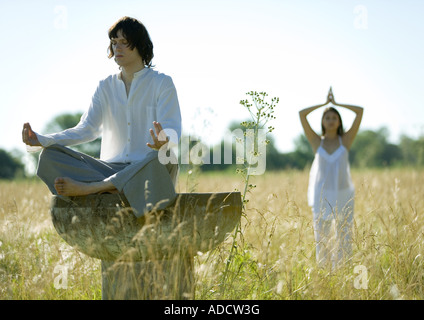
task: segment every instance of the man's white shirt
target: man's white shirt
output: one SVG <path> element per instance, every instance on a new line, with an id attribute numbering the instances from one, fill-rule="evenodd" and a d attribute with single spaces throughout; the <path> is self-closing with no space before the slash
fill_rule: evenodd
<path id="1" fill-rule="evenodd" d="M 143 160 L 146 154 L 152 151 L 145 143 L 154 143 L 148 129 L 154 129 L 153 121 L 159 122 L 170 140 L 169 147 L 177 145 L 181 136 L 181 114 L 176 90 L 171 77 L 148 68 L 145 68 L 134 74 L 128 97 L 120 73 L 108 77 L 100 82 L 94 94 L 90 107 L 83 115 L 77 126 L 58 133 L 43 135 L 36 133 L 39 140 L 44 148 L 54 144 L 69 146 L 91 141 L 101 136 L 102 138 L 100 159 L 109 162 L 131 162 Z"/>

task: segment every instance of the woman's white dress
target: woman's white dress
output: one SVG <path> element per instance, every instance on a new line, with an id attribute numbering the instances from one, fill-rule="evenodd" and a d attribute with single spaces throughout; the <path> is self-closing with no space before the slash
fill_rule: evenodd
<path id="1" fill-rule="evenodd" d="M 311 168 L 308 192 L 308 203 L 312 207 L 314 224 L 314 232 L 316 243 L 316 257 L 319 265 L 324 265 L 331 261 L 334 267 L 335 266 L 351 255 L 352 231 L 353 218 L 354 196 L 355 190 L 351 179 L 348 155 L 348 150 L 343 146 L 341 137 L 339 136 L 340 147 L 330 154 L 322 146 L 323 140 L 318 148 Z M 331 250 L 330 239 L 332 221 L 335 221 L 335 230 L 336 250 Z"/>
<path id="2" fill-rule="evenodd" d="M 347 214 L 353 210 L 354 198 L 354 186 L 351 179 L 348 155 L 348 150 L 344 147 L 340 135 L 339 137 L 340 147 L 330 154 L 322 147 L 323 139 L 317 151 L 310 172 L 308 192 L 308 202 L 312 209 L 314 218 L 328 220 L 334 219 L 341 214 Z"/>

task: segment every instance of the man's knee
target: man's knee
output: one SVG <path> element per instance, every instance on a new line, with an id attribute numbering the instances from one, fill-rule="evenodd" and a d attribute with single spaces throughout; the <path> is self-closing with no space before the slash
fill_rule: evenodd
<path id="1" fill-rule="evenodd" d="M 50 147 L 47 147 L 43 148 L 39 155 L 39 161 L 46 159 L 52 158 L 51 157 L 51 155 L 56 152 L 55 151 L 54 148 Z"/>
<path id="2" fill-rule="evenodd" d="M 40 153 L 38 162 L 37 173 L 38 176 L 43 175 L 43 173 L 51 171 L 55 166 L 58 162 L 61 162 L 60 158 L 63 158 L 64 151 L 62 146 L 56 144 L 51 146 L 43 148 L 43 149 Z"/>
<path id="3" fill-rule="evenodd" d="M 44 165 L 44 163 L 49 161 L 49 160 L 53 158 L 53 154 L 56 152 L 54 148 L 52 147 L 47 147 L 43 148 L 39 155 L 39 160 L 38 158 L 39 166 L 37 167 L 40 167 L 40 165 Z"/>
<path id="4" fill-rule="evenodd" d="M 52 152 L 50 148 L 43 148 L 39 155 L 37 170 L 37 176 L 43 175 L 43 173 L 48 167 L 49 159 L 51 159 L 52 155 L 51 157 Z"/>

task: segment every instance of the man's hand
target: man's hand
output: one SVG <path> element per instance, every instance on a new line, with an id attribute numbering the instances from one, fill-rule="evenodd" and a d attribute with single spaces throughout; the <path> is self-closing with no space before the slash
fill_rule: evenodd
<path id="1" fill-rule="evenodd" d="M 35 133 L 32 129 L 29 123 L 25 123 L 23 126 L 22 135 L 22 139 L 24 143 L 30 146 L 42 146 L 38 139 L 36 134 Z"/>
<path id="2" fill-rule="evenodd" d="M 147 143 L 147 146 L 155 150 L 159 150 L 161 147 L 169 142 L 169 138 L 167 137 L 165 132 L 162 128 L 161 124 L 156 121 L 153 122 L 153 123 L 155 130 L 151 129 L 149 131 L 151 135 L 153 142 L 153 144 Z"/>

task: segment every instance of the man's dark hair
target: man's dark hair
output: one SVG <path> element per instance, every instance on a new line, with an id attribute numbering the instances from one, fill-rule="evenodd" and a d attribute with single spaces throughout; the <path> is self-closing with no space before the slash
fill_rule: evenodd
<path id="1" fill-rule="evenodd" d="M 147 30 L 143 24 L 136 19 L 129 17 L 124 17 L 119 20 L 112 26 L 110 28 L 108 32 L 109 39 L 116 38 L 119 30 L 121 30 L 124 37 L 128 42 L 128 44 L 131 50 L 137 48 L 138 52 L 142 58 L 144 65 L 148 67 L 152 67 L 153 51 L 153 44 L 151 40 Z M 112 58 L 114 55 L 113 48 L 111 43 L 108 48 L 109 56 L 107 57 Z"/>

